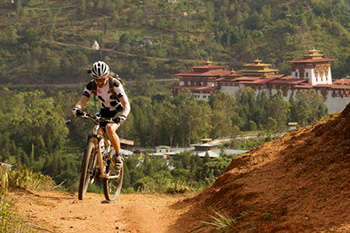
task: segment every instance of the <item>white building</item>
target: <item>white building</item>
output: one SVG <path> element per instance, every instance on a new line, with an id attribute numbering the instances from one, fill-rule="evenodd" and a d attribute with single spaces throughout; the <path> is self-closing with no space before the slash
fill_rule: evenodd
<path id="1" fill-rule="evenodd" d="M 292 68 L 292 75 L 278 74 L 276 69 L 272 69 L 270 64 L 266 64 L 257 59 L 253 63 L 244 65 L 244 68 L 238 72 L 225 70 L 225 66 L 216 66 L 208 63 L 204 66 L 199 66 L 193 67 L 193 72 L 180 73 L 176 75 L 179 76 L 179 86 L 172 86 L 173 94 L 177 94 L 179 90 L 187 89 L 191 90 L 195 97 L 200 100 L 209 100 L 214 93 L 221 91 L 225 93 L 234 95 L 240 88 L 249 86 L 255 90 L 257 94 L 263 91 L 270 95 L 280 93 L 287 101 L 299 91 L 302 90 L 312 89 L 322 94 L 325 99 L 325 103 L 328 109 L 328 113 L 341 112 L 350 101 L 350 79 L 342 79 L 332 80 L 331 65 L 333 59 L 325 58 L 320 54 L 318 50 L 312 49 L 308 53 L 303 59 L 289 61 Z"/>

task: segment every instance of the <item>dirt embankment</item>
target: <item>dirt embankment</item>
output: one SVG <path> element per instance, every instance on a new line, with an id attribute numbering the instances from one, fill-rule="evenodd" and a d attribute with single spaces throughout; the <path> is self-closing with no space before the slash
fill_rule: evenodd
<path id="1" fill-rule="evenodd" d="M 178 222 L 182 222 L 195 232 L 210 232 L 214 229 L 206 227 L 199 220 L 209 220 L 214 210 L 232 217 L 240 219 L 236 225 L 236 232 L 350 232 L 350 105 L 342 113 L 324 122 L 292 132 L 277 140 L 267 143 L 256 149 L 233 160 L 231 164 L 217 180 L 213 186 L 192 199 L 185 201 L 182 205 L 192 205 L 191 210 L 184 215 Z M 232 228 L 227 232 L 233 232 Z"/>

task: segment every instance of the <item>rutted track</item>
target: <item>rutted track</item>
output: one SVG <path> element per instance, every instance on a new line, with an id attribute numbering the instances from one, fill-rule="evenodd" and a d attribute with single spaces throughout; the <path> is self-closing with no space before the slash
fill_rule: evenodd
<path id="1" fill-rule="evenodd" d="M 11 193 L 9 196 L 15 204 L 17 212 L 25 219 L 35 224 L 40 232 L 52 232 L 77 233 L 102 232 L 159 233 L 178 233 L 183 232 L 184 226 L 179 226 L 177 220 L 186 210 L 177 207 L 177 202 L 185 198 L 184 196 L 177 196 L 150 194 L 135 194 L 121 195 L 117 201 L 113 202 L 105 202 L 103 195 L 88 193 L 84 201 L 79 201 L 76 195 L 57 192 L 26 192 L 20 191 Z"/>

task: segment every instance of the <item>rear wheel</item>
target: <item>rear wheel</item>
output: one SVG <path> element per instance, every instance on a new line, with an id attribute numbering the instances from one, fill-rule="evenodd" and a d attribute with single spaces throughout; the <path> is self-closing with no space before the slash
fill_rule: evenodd
<path id="1" fill-rule="evenodd" d="M 87 145 L 84 155 L 81 168 L 81 173 L 79 187 L 78 196 L 79 200 L 83 200 L 87 191 L 88 186 L 90 182 L 93 177 L 94 167 L 95 167 L 96 153 L 96 144 L 94 141 L 94 139 L 90 139 Z"/>
<path id="2" fill-rule="evenodd" d="M 124 172 L 123 166 L 118 172 L 116 169 L 108 160 L 107 167 L 107 175 L 110 177 L 114 177 L 116 178 L 108 179 L 104 179 L 103 182 L 104 193 L 106 200 L 111 201 L 113 201 L 117 199 L 121 191 L 122 187 Z"/>

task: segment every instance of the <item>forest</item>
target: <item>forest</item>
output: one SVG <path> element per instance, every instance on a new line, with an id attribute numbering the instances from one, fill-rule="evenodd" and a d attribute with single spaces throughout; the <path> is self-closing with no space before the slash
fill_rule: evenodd
<path id="1" fill-rule="evenodd" d="M 130 98 L 132 109 L 127 121 L 118 132 L 120 137 L 133 140 L 137 146 L 152 148 L 157 145 L 184 146 L 199 142 L 203 138 L 235 137 L 246 131 L 262 131 L 268 134 L 286 131 L 288 121 L 294 121 L 302 125 L 309 125 L 326 116 L 327 112 L 322 95 L 314 91 L 300 91 L 291 101 L 286 101 L 279 95 L 268 97 L 263 91 L 259 96 L 250 88 L 242 88 L 235 96 L 219 93 L 213 96 L 208 102 L 195 100 L 194 96 L 189 92 L 183 92 L 173 97 L 168 89 L 160 94 L 140 96 L 130 94 Z M 59 184 L 63 182 L 65 188 L 72 191 L 76 190 L 81 160 L 85 146 L 88 132 L 92 126 L 92 122 L 79 118 L 74 118 L 71 113 L 72 103 L 76 102 L 81 94 L 80 90 L 50 90 L 20 91 L 3 87 L 0 93 L 0 161 L 8 163 L 23 166 L 50 176 Z M 147 154 L 143 156 L 136 155 L 126 158 L 125 190 L 134 191 L 168 191 L 175 187 L 185 190 L 197 189 L 210 184 L 231 161 L 232 156 L 222 156 L 217 159 L 201 159 L 197 156 L 189 153 L 182 153 L 174 158 L 171 162 L 171 166 L 164 160 L 151 159 Z M 86 112 L 95 113 L 94 102 L 90 99 Z"/>
<path id="2" fill-rule="evenodd" d="M 102 59 L 108 62 L 115 71 L 127 80 L 150 80 L 164 78 L 173 78 L 177 72 L 188 70 L 193 66 L 209 59 L 222 64 L 227 64 L 230 69 L 240 69 L 243 64 L 258 58 L 273 64 L 283 73 L 289 73 L 290 69 L 286 61 L 301 57 L 310 49 L 314 47 L 322 51 L 328 57 L 337 59 L 332 64 L 334 77 L 341 78 L 349 75 L 350 49 L 350 13 L 349 2 L 344 0 L 308 0 L 304 1 L 272 0 L 197 0 L 191 1 L 179 0 L 170 2 L 166 0 L 66 0 L 62 1 L 32 0 L 0 0 L 0 84 L 69 83 L 85 82 L 84 70 L 94 61 Z M 100 50 L 96 51 L 90 48 L 96 39 L 100 45 Z"/>

